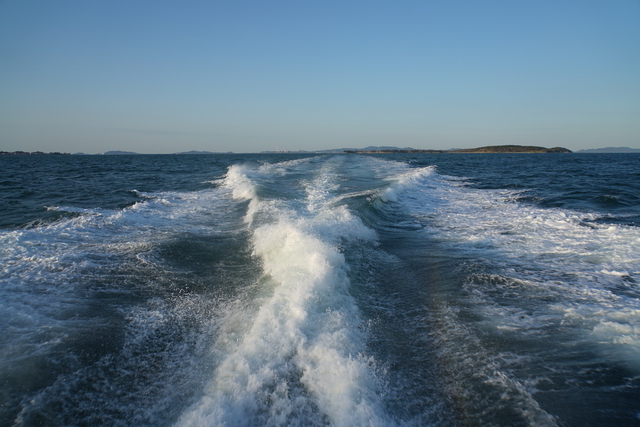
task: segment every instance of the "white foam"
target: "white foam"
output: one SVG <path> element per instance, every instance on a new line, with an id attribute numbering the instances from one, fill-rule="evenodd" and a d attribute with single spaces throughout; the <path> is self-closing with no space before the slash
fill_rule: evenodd
<path id="1" fill-rule="evenodd" d="M 624 271 L 610 271 L 606 269 L 602 269 L 600 272 L 604 274 L 613 276 L 618 277 L 629 277 L 630 275 L 628 272 Z"/>
<path id="2" fill-rule="evenodd" d="M 498 302 L 505 296 L 479 283 L 468 283 L 467 288 L 498 329 L 533 333 L 555 323 L 571 321 L 578 334 L 587 333 L 595 343 L 603 344 L 603 350 L 614 360 L 617 354 L 633 354 L 622 358 L 640 360 L 637 332 L 640 327 L 638 276 L 640 269 L 640 229 L 636 227 L 594 223 L 595 215 L 560 209 L 543 209 L 532 205 L 517 203 L 519 192 L 507 190 L 480 190 L 471 188 L 459 179 L 425 174 L 431 170 L 418 169 L 408 175 L 429 178 L 407 180 L 407 173 L 398 173 L 397 183 L 380 195 L 380 199 L 387 202 L 394 200 L 413 217 L 416 223 L 426 226 L 425 232 L 445 247 L 468 254 L 471 259 L 485 259 L 496 267 L 501 267 L 505 276 L 517 281 L 518 290 L 503 290 L 519 294 L 523 305 L 537 301 L 535 316 L 526 315 L 517 307 L 505 307 Z M 544 305 L 545 300 L 555 301 Z"/>
<path id="3" fill-rule="evenodd" d="M 227 172 L 224 183 L 224 187 L 231 189 L 233 198 L 236 200 L 248 200 L 249 204 L 247 212 L 244 219 L 246 223 L 250 224 L 252 223 L 257 212 L 260 208 L 261 202 L 258 196 L 256 188 L 256 183 L 250 178 L 250 173 L 255 173 L 258 171 L 253 170 L 247 165 L 232 165 Z"/>
<path id="4" fill-rule="evenodd" d="M 398 202 L 399 194 L 406 193 L 409 189 L 414 190 L 421 188 L 424 188 L 427 183 L 425 179 L 433 174 L 435 169 L 432 167 L 428 167 L 422 168 L 411 169 L 392 177 L 386 179 L 391 182 L 391 185 L 382 192 L 379 197 L 384 202 Z"/>
<path id="5" fill-rule="evenodd" d="M 229 169 L 226 175 L 225 184 L 232 189 L 232 192 L 234 199 L 243 199 L 250 200 L 256 198 L 255 184 L 248 178 L 247 173 L 249 167 L 245 165 L 232 165 Z"/>
<path id="6" fill-rule="evenodd" d="M 349 292 L 346 262 L 336 243 L 345 239 L 375 239 L 375 233 L 368 229 L 343 206 L 334 206 L 331 191 L 335 187 L 330 169 L 320 171 L 315 179 L 304 184 L 306 200 L 297 211 L 295 203 L 275 209 L 270 205 L 272 220 L 256 227 L 253 232 L 253 252 L 261 261 L 264 272 L 257 308 L 249 325 L 242 316 L 232 316 L 213 351 L 221 355 L 221 360 L 203 397 L 182 415 L 178 425 L 245 425 L 259 423 L 263 425 L 322 424 L 329 420 L 332 425 L 343 426 L 388 424 L 377 394 L 374 360 L 363 354 L 366 337 L 361 324 L 357 307 Z M 234 345 L 228 336 L 237 337 L 240 331 L 239 341 Z M 261 203 L 258 207 L 266 209 L 267 203 Z M 243 177 L 233 182 L 245 182 Z M 273 168 L 283 174 L 283 169 Z"/>
<path id="7" fill-rule="evenodd" d="M 159 193 L 147 196 L 145 200 L 123 210 L 81 209 L 70 207 L 53 207 L 49 209 L 78 212 L 79 216 L 60 220 L 46 226 L 28 229 L 0 231 L 0 316 L 8 321 L 2 324 L 0 331 L 4 341 L 0 347 L 0 370 L 16 370 L 22 359 L 38 354 L 44 355 L 84 326 L 69 313 L 81 312 L 91 303 L 93 279 L 100 278 L 101 269 L 109 270 L 123 268 L 144 258 L 144 254 L 181 234 L 195 232 L 202 236 L 225 232 L 225 221 L 232 223 L 236 215 L 227 215 L 226 211 L 234 202 L 221 190 L 188 193 Z M 211 223 L 210 212 L 212 208 L 217 209 L 216 221 Z M 101 288 L 109 287 L 111 283 L 98 283 Z"/>

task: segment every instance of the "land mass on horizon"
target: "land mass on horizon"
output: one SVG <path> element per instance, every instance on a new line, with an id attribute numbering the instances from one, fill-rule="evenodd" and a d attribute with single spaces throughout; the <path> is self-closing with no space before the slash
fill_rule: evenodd
<path id="1" fill-rule="evenodd" d="M 562 147 L 557 147 L 549 148 L 538 146 L 503 145 L 502 145 L 498 146 L 486 146 L 477 148 L 465 149 L 444 150 L 416 149 L 386 149 L 360 150 L 346 150 L 343 152 L 352 153 L 572 153 L 572 151 Z"/>
<path id="2" fill-rule="evenodd" d="M 431 149 L 418 149 L 410 147 L 401 148 L 393 146 L 368 146 L 360 149 L 354 148 L 342 148 L 319 150 L 277 151 L 263 151 L 259 154 L 290 153 L 393 153 L 571 153 L 574 151 L 561 147 L 548 148 L 539 146 L 500 145 L 498 146 L 485 146 L 476 148 L 464 149 L 449 149 L 445 150 Z M 640 149 L 625 147 L 605 147 L 607 148 L 583 149 L 574 152 L 576 153 L 640 153 Z M 22 151 L 5 152 L 7 151 L 0 151 L 0 155 L 68 155 L 71 153 L 53 152 L 48 153 L 39 151 L 32 152 Z M 237 154 L 231 151 L 225 152 L 201 151 L 192 150 L 188 151 L 170 153 L 176 155 L 196 155 L 219 154 Z M 137 155 L 141 153 L 129 151 L 107 151 L 97 155 Z M 79 152 L 74 153 L 74 155 L 96 155 Z"/>

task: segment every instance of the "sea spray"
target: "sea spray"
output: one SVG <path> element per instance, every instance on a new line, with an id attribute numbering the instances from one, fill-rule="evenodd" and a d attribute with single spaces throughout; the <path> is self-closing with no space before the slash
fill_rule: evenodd
<path id="1" fill-rule="evenodd" d="M 254 318 L 235 346 L 228 347 L 229 340 L 222 336 L 220 342 L 226 351 L 201 399 L 180 418 L 178 425 L 322 425 L 328 423 L 339 426 L 364 425 L 388 425 L 378 394 L 375 361 L 364 353 L 366 336 L 355 301 L 349 293 L 348 267 L 337 245 L 342 240 L 373 240 L 376 234 L 367 228 L 343 206 L 331 206 L 327 185 L 328 171 L 321 172 L 316 179 L 306 183 L 307 206 L 312 207 L 304 212 L 282 207 L 276 208 L 266 201 L 258 202 L 257 193 L 240 170 L 231 168 L 228 183 L 237 199 L 250 198 L 247 216 L 251 224 L 261 208 L 268 210 L 274 219 L 256 227 L 253 232 L 253 254 L 260 260 L 264 275 L 261 286 L 270 293 L 262 297 Z M 229 328 L 237 330 L 237 325 Z"/>

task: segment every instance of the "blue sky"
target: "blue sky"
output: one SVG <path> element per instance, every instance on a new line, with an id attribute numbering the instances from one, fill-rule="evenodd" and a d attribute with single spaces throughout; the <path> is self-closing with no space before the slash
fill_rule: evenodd
<path id="1" fill-rule="evenodd" d="M 0 0 L 0 150 L 55 151 L 96 153 L 111 150 L 164 153 L 193 150 L 251 152 L 280 149 L 309 150 L 376 145 L 439 149 L 508 144 L 563 146 L 573 150 L 612 146 L 640 147 L 640 0 L 592 1 L 198 1 L 88 1 Z"/>

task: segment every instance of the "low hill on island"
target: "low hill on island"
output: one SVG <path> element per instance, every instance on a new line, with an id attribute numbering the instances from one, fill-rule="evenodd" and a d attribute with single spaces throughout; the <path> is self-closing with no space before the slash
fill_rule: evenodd
<path id="1" fill-rule="evenodd" d="M 571 153 L 571 151 L 565 148 L 559 147 L 548 148 L 537 146 L 501 145 L 503 146 L 489 146 L 471 149 L 460 149 L 451 151 L 449 152 L 466 153 Z"/>

